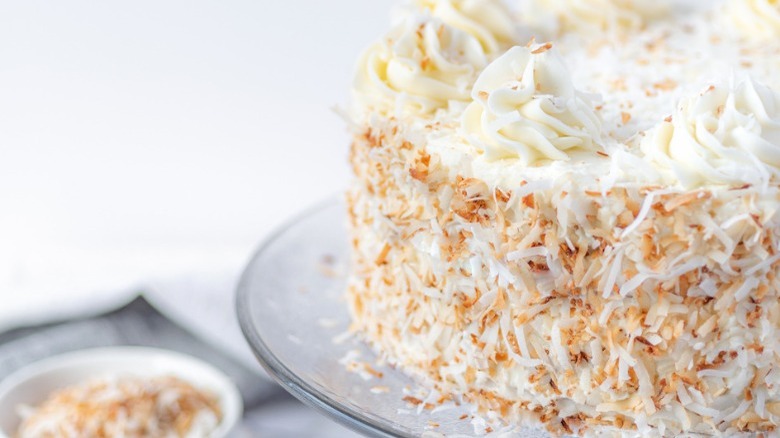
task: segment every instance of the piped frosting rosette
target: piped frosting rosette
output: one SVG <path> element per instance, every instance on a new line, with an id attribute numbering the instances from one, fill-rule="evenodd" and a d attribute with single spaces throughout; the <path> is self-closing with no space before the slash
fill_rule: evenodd
<path id="1" fill-rule="evenodd" d="M 641 148 L 646 157 L 686 188 L 715 184 L 735 185 L 754 184 L 765 184 L 780 171 L 780 96 L 777 92 L 746 77 L 741 77 L 709 87 L 703 92 L 682 99 L 672 117 L 651 130 L 641 143 Z"/>
<path id="2" fill-rule="evenodd" d="M 499 0 L 414 0 L 415 5 L 427 11 L 433 16 L 452 26 L 468 33 L 476 38 L 481 44 L 486 53 L 491 54 L 497 53 L 503 47 L 511 46 L 516 38 L 517 27 L 516 22 L 512 18 L 512 12 Z"/>
<path id="3" fill-rule="evenodd" d="M 763 40 L 780 37 L 780 1 L 776 0 L 729 0 L 723 11 L 725 15 L 731 22 L 738 32 L 748 39 L 757 40 Z"/>
<path id="4" fill-rule="evenodd" d="M 570 76 L 561 59 L 552 48 L 552 43 L 527 47 L 514 47 L 488 65 L 478 78 L 472 90 L 473 102 L 465 110 L 462 121 L 464 135 L 486 154 L 487 159 L 517 159 L 526 165 L 531 165 L 543 160 L 568 160 L 570 151 L 579 150 L 596 150 L 600 148 L 601 122 L 588 99 L 573 86 Z"/>
<path id="5" fill-rule="evenodd" d="M 417 114 L 433 113 L 436 109 L 446 107 L 451 100 L 469 101 L 470 88 L 476 76 L 488 61 L 479 41 L 467 33 L 432 17 L 411 17 L 392 31 L 388 36 L 365 51 L 359 62 L 354 85 L 356 100 L 363 105 L 391 113 L 410 111 Z"/>

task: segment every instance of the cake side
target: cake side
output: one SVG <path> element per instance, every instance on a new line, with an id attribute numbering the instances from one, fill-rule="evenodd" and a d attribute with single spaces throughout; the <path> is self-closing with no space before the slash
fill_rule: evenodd
<path id="1" fill-rule="evenodd" d="M 763 201 L 737 188 L 725 191 L 696 190 L 659 193 L 657 187 L 614 188 L 604 196 L 595 186 L 525 192 L 521 181 L 516 188 L 496 187 L 441 165 L 440 158 L 412 139 L 419 137 L 392 119 L 379 120 L 354 141 L 351 160 L 358 177 L 348 196 L 353 240 L 353 274 L 348 293 L 355 330 L 402 369 L 431 378 L 444 393 L 462 394 L 483 408 L 496 411 L 514 422 L 532 413 L 558 433 L 597 425 L 658 432 L 772 431 L 780 420 L 780 394 L 775 386 L 780 376 L 773 363 L 777 354 L 778 286 L 777 222 L 762 223 L 756 206 Z M 720 223 L 731 218 L 724 235 L 715 235 L 709 222 Z M 565 203 L 581 204 L 584 209 L 579 218 Z"/>

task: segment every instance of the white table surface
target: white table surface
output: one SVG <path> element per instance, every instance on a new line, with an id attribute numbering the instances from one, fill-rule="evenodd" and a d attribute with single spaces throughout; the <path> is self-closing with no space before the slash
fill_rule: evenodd
<path id="1" fill-rule="evenodd" d="M 117 0 L 30 0 L 0 2 L 0 330 L 100 311 L 129 299 L 147 284 L 171 284 L 196 274 L 222 278 L 228 286 L 257 243 L 294 213 L 342 190 L 349 178 L 345 126 L 330 108 L 345 102 L 354 62 L 361 50 L 387 29 L 393 0 L 273 1 Z"/>

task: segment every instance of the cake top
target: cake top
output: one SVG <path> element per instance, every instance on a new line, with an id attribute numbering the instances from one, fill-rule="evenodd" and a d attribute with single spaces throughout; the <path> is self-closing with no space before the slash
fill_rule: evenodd
<path id="1" fill-rule="evenodd" d="M 415 0 L 406 7 L 392 30 L 364 53 L 358 65 L 354 89 L 353 117 L 363 123 L 379 123 L 376 119 L 393 119 L 449 164 L 498 187 L 532 183 L 543 186 L 565 179 L 605 193 L 615 186 L 654 186 L 681 191 L 714 188 L 749 187 L 759 193 L 776 190 L 780 181 L 780 76 L 774 73 L 780 70 L 780 2 L 769 0 L 684 1 L 594 0 Z"/>

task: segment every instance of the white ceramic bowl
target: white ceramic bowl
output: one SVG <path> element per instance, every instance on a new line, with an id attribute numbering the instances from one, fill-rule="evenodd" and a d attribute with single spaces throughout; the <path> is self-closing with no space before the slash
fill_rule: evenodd
<path id="1" fill-rule="evenodd" d="M 220 371 L 200 360 L 181 354 L 169 351 L 142 347 L 114 347 L 79 351 L 52 357 L 24 367 L 0 382 L 0 437 L 11 437 L 20 426 L 20 419 L 16 412 L 18 406 L 24 404 L 34 406 L 42 402 L 55 390 L 103 376 L 116 374 L 146 377 L 169 375 L 183 379 L 197 388 L 209 391 L 217 395 L 223 415 L 222 423 L 212 436 L 216 438 L 225 438 L 240 420 L 243 410 L 243 403 L 235 384 Z"/>

